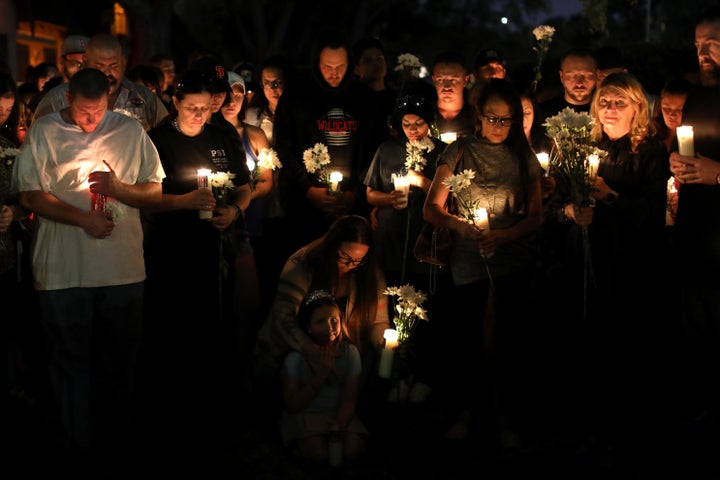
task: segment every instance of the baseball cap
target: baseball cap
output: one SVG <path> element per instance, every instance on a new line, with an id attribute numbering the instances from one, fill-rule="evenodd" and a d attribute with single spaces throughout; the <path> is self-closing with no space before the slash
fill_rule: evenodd
<path id="1" fill-rule="evenodd" d="M 485 49 L 478 53 L 475 59 L 475 69 L 480 68 L 492 62 L 497 62 L 504 66 L 505 66 L 505 61 L 502 55 L 498 50 L 494 49 Z"/>
<path id="2" fill-rule="evenodd" d="M 196 59 L 190 66 L 190 69 L 197 71 L 207 76 L 210 81 L 210 88 L 212 93 L 223 93 L 221 92 L 231 93 L 231 88 L 228 82 L 228 73 L 224 66 L 216 59 L 212 57 L 207 56 Z"/>
<path id="3" fill-rule="evenodd" d="M 61 56 L 78 53 L 85 53 L 90 38 L 82 35 L 70 35 L 65 38 L 62 44 L 61 51 Z"/>
<path id="4" fill-rule="evenodd" d="M 242 85 L 242 91 L 244 94 L 246 89 L 245 86 L 245 82 L 242 76 L 237 73 L 233 71 L 227 72 L 228 78 L 228 83 L 232 89 L 236 85 Z"/>

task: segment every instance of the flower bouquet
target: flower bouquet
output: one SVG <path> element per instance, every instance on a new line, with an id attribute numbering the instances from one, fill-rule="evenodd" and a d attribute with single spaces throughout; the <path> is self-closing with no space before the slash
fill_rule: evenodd
<path id="1" fill-rule="evenodd" d="M 475 176 L 475 170 L 467 169 L 459 173 L 449 176 L 442 183 L 448 187 L 455 200 L 460 208 L 458 208 L 457 215 L 474 225 L 479 226 L 476 222 L 477 217 L 476 213 L 480 208 L 481 203 L 480 199 L 473 197 L 469 188 Z"/>
<path id="2" fill-rule="evenodd" d="M 399 54 L 397 60 L 397 64 L 394 70 L 396 71 L 403 72 L 403 78 L 407 77 L 412 78 L 419 78 L 421 70 L 424 66 L 420 61 L 418 57 L 409 53 Z"/>
<path id="3" fill-rule="evenodd" d="M 236 188 L 232 180 L 235 178 L 235 174 L 228 172 L 216 172 L 209 175 L 209 183 L 218 206 L 227 206 L 230 193 Z"/>
<path id="4" fill-rule="evenodd" d="M 532 91 L 534 94 L 536 92 L 538 83 L 542 78 L 542 74 L 541 69 L 543 60 L 549 49 L 553 36 L 555 32 L 555 28 L 547 25 L 541 25 L 533 29 L 533 34 L 536 40 L 536 45 L 532 46 L 536 57 L 536 63 L 534 67 L 534 78 L 531 85 Z"/>
<path id="5" fill-rule="evenodd" d="M 430 138 L 426 136 L 420 140 L 416 141 L 410 141 L 406 143 L 406 150 L 407 154 L 405 162 L 405 167 L 409 170 L 413 170 L 419 173 L 422 173 L 427 163 L 427 159 L 422 155 L 426 152 L 431 152 L 434 148 L 434 144 Z"/>
<path id="6" fill-rule="evenodd" d="M 332 173 L 328 171 L 327 167 L 330 163 L 330 156 L 328 152 L 327 146 L 322 143 L 316 143 L 313 147 L 305 150 L 303 154 L 303 162 L 308 173 L 316 174 L 319 182 L 328 186 L 328 194 L 338 196 L 342 193 L 338 188 L 334 188 L 339 181 L 334 178 Z"/>
<path id="7" fill-rule="evenodd" d="M 570 200 L 577 211 L 582 207 L 594 206 L 594 200 L 591 196 L 594 186 L 594 176 L 590 164 L 590 156 L 604 157 L 607 153 L 593 146 L 590 141 L 590 133 L 595 123 L 594 119 L 588 114 L 584 112 L 575 112 L 572 108 L 567 107 L 556 115 L 546 119 L 545 124 L 547 135 L 553 139 L 554 145 L 550 159 L 550 167 L 557 177 L 567 185 L 569 189 Z M 584 279 L 584 300 L 586 305 L 586 292 L 588 280 L 594 284 L 588 225 L 581 225 L 583 249 Z"/>
<path id="8" fill-rule="evenodd" d="M 259 153 L 257 157 L 258 161 L 256 163 L 249 159 L 247 161 L 247 165 L 250 172 L 250 186 L 252 190 L 258 182 L 261 182 L 260 177 L 261 170 L 270 170 L 274 171 L 282 167 L 276 152 L 271 148 L 263 148 Z"/>
<path id="9" fill-rule="evenodd" d="M 394 296 L 398 297 L 395 307 L 396 314 L 393 319 L 393 322 L 398 335 L 398 344 L 402 345 L 406 343 L 410 340 L 418 319 L 427 321 L 427 311 L 421 306 L 428 297 L 421 291 L 416 291 L 413 286 L 407 284 L 399 287 L 387 287 L 383 294 L 390 296 Z"/>

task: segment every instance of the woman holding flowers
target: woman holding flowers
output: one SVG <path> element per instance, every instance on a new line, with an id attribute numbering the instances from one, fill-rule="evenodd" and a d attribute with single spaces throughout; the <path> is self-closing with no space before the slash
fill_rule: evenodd
<path id="1" fill-rule="evenodd" d="M 454 288 L 453 298 L 457 311 L 446 320 L 446 337 L 437 342 L 448 346 L 448 351 L 439 357 L 450 361 L 444 370 L 448 383 L 446 393 L 453 406 L 459 407 L 458 420 L 445 435 L 450 438 L 464 438 L 469 434 L 471 423 L 496 394 L 500 414 L 504 417 L 518 412 L 518 407 L 510 402 L 522 397 L 509 388 L 511 384 L 523 386 L 523 335 L 525 314 L 522 310 L 530 296 L 534 262 L 532 237 L 539 228 L 543 217 L 540 188 L 541 168 L 523 132 L 523 113 L 520 96 L 507 79 L 491 79 L 478 97 L 477 112 L 481 128 L 476 135 L 450 144 L 441 157 L 424 206 L 424 218 L 436 226 L 449 227 L 453 233 L 453 248 L 450 265 Z M 488 379 L 480 390 L 467 381 L 467 370 L 459 365 L 476 367 L 486 379 L 496 378 L 497 388 Z M 443 206 L 449 194 L 459 200 L 456 214 L 448 213 Z M 477 222 L 476 210 L 485 208 L 489 219 L 489 229 Z M 484 354 L 477 357 L 478 346 L 484 349 Z M 456 162 L 461 162 L 455 176 Z M 467 312 L 475 312 L 469 319 Z M 461 146 L 465 150 L 458 155 Z"/>
<path id="2" fill-rule="evenodd" d="M 592 411 L 594 425 L 587 426 L 612 434 L 621 433 L 612 429 L 623 423 L 641 427 L 641 412 L 647 412 L 661 395 L 649 400 L 648 393 L 652 391 L 653 371 L 658 366 L 661 333 L 668 333 L 657 297 L 665 294 L 662 257 L 666 203 L 666 182 L 670 175 L 667 150 L 648 120 L 648 105 L 643 87 L 635 76 L 629 73 L 614 73 L 605 78 L 593 97 L 590 114 L 594 121 L 590 135 L 591 142 L 602 152 L 596 174 L 589 173 L 592 213 L 587 219 L 593 275 L 587 289 L 587 320 L 580 323 L 577 303 L 584 296 L 578 289 L 583 253 L 571 242 L 578 238 L 570 236 L 566 251 L 576 253 L 568 257 L 567 284 L 561 287 L 570 303 L 568 325 L 583 325 L 570 331 L 579 350 L 573 353 L 582 372 L 577 378 L 588 378 L 584 390 L 578 389 L 579 400 L 593 398 L 598 404 L 580 403 L 582 411 Z M 558 193 L 563 197 L 561 212 L 571 221 L 578 221 L 576 207 L 568 194 L 565 182 L 559 181 Z"/>
<path id="3" fill-rule="evenodd" d="M 236 222 L 235 257 L 233 261 L 234 285 L 232 298 L 236 314 L 240 320 L 238 326 L 241 335 L 240 342 L 247 347 L 242 350 L 250 349 L 259 324 L 262 301 L 265 300 L 260 285 L 256 248 L 260 248 L 263 241 L 263 212 L 265 199 L 273 189 L 274 177 L 273 172 L 281 166 L 276 154 L 270 147 L 266 134 L 260 127 L 248 124 L 243 121 L 245 108 L 245 83 L 242 77 L 234 72 L 228 72 L 228 82 L 231 88 L 231 93 L 227 101 L 220 109 L 222 116 L 235 128 L 242 143 L 246 164 L 250 174 L 251 201 L 249 206 Z"/>
<path id="4" fill-rule="evenodd" d="M 233 138 L 220 127 L 206 123 L 211 111 L 211 95 L 207 77 L 191 69 L 179 81 L 173 100 L 177 114 L 148 132 L 157 149 L 167 176 L 163 182 L 163 195 L 159 205 L 145 214 L 146 311 L 144 356 L 149 419 L 153 421 L 151 433 L 163 434 L 162 443 L 170 448 L 167 452 L 179 453 L 172 448 L 195 448 L 208 444 L 206 439 L 219 437 L 204 431 L 208 426 L 222 424 L 206 416 L 224 411 L 221 405 L 204 403 L 224 399 L 227 395 L 210 396 L 206 393 L 230 384 L 225 377 L 231 345 L 227 332 L 229 307 L 226 289 L 227 260 L 222 241 L 251 200 L 244 155 Z M 214 172 L 206 188 L 199 188 L 199 168 Z M 202 212 L 210 212 L 209 219 L 202 219 Z M 224 183 L 213 188 L 216 179 Z M 181 423 L 176 422 L 180 415 L 185 420 Z"/>
<path id="5" fill-rule="evenodd" d="M 375 229 L 375 243 L 379 260 L 389 285 L 411 284 L 418 288 L 430 290 L 430 267 L 418 261 L 413 254 L 413 247 L 423 225 L 423 205 L 435 171 L 437 159 L 447 145 L 430 135 L 430 126 L 434 120 L 434 104 L 420 95 L 405 95 L 399 99 L 392 116 L 392 126 L 400 134 L 383 142 L 377 150 L 365 178 L 368 202 L 377 209 L 377 225 Z M 414 358 L 422 364 L 428 355 L 421 352 L 426 349 L 422 334 L 416 339 L 424 345 L 417 345 Z M 395 186 L 395 179 L 401 177 L 411 185 L 405 192 Z M 438 272 L 434 280 L 446 278 L 445 272 Z M 431 363 L 431 358 L 427 358 L 427 363 Z"/>

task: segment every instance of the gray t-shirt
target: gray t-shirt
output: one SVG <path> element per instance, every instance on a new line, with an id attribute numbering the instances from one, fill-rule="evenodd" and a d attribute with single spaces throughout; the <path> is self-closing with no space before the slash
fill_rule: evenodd
<path id="1" fill-rule="evenodd" d="M 470 187 L 471 198 L 480 200 L 479 206 L 487 209 L 491 229 L 504 229 L 512 227 L 527 216 L 527 189 L 522 186 L 521 163 L 512 150 L 504 143 L 496 144 L 474 137 L 466 137 L 464 151 L 458 173 L 470 169 L 476 173 Z M 487 278 L 486 260 L 481 257 L 475 243 L 465 239 L 455 237 L 450 262 L 453 279 L 456 284 L 461 285 Z M 532 262 L 531 237 L 524 237 L 498 248 L 493 256 L 487 262 L 491 275 L 495 277 L 525 268 Z M 455 142 L 449 146 L 440 159 L 438 165 L 446 164 L 454 172 L 460 142 Z M 527 160 L 528 169 L 527 180 L 528 186 L 541 178 L 542 170 L 536 157 L 531 155 Z M 458 214 L 466 213 L 460 210 Z"/>

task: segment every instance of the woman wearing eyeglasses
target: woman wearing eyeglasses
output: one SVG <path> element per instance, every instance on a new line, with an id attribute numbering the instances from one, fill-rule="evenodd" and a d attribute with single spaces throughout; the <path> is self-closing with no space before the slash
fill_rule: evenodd
<path id="1" fill-rule="evenodd" d="M 526 367 L 523 363 L 525 342 L 523 336 L 534 266 L 533 237 L 543 221 L 540 184 L 541 168 L 523 132 L 523 112 L 520 96 L 507 79 L 491 79 L 483 89 L 476 105 L 480 127 L 476 135 L 460 139 L 449 146 L 441 156 L 424 207 L 425 219 L 435 225 L 449 227 L 454 235 L 450 266 L 454 287 L 452 304 L 458 308 L 445 318 L 443 337 L 438 339 L 438 345 L 452 345 L 452 352 L 437 357 L 452 359 L 446 367 L 444 391 L 448 408 L 455 411 L 457 421 L 446 433 L 446 438 L 463 439 L 470 433 L 472 422 L 484 420 L 490 406 L 496 404 L 497 411 L 489 410 L 503 419 L 519 414 L 523 396 L 517 387 L 523 387 Z M 469 184 L 470 198 L 487 211 L 490 230 L 478 227 L 469 219 L 474 215 L 461 205 L 455 216 L 444 209 L 446 198 L 452 194 L 444 181 L 453 175 L 457 161 L 461 162 L 457 172 L 471 171 L 474 175 Z M 474 366 L 482 387 L 467 381 L 467 371 L 457 365 Z M 517 437 L 510 433 L 509 425 L 501 425 L 505 444 L 517 443 Z M 465 150 L 458 159 L 461 144 Z"/>
<path id="2" fill-rule="evenodd" d="M 347 215 L 338 218 L 324 235 L 296 251 L 286 262 L 279 280 L 275 297 L 269 314 L 258 334 L 256 349 L 256 380 L 261 391 L 271 390 L 269 399 L 279 400 L 277 378 L 278 370 L 285 355 L 291 350 L 301 352 L 313 367 L 319 366 L 321 352 L 306 332 L 300 329 L 297 322 L 297 312 L 304 297 L 313 290 L 325 290 L 337 299 L 345 318 L 350 341 L 357 346 L 362 357 L 363 385 L 376 373 L 376 354 L 382 344 L 384 330 L 389 328 L 385 279 L 376 258 L 372 228 L 368 220 L 361 216 Z M 277 413 L 281 408 L 275 403 L 270 411 Z"/>

